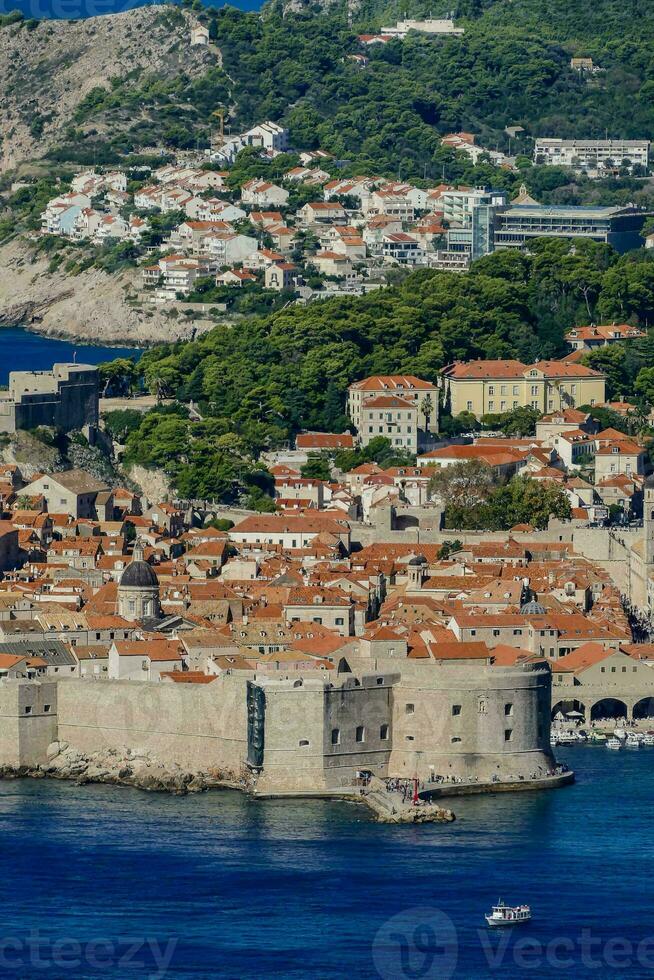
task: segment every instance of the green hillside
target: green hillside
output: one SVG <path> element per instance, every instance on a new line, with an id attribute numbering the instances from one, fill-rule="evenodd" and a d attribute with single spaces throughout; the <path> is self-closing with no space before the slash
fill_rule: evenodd
<path id="1" fill-rule="evenodd" d="M 163 80 L 138 69 L 124 79 L 114 78 L 110 90 L 94 89 L 74 113 L 67 146 L 52 151 L 56 159 L 84 160 L 136 152 L 160 142 L 172 148 L 206 145 L 216 121 L 211 114 L 217 106 L 228 107 L 231 132 L 269 117 L 288 124 L 294 144 L 306 149 L 321 146 L 350 163 L 350 169 L 431 181 L 445 179 L 513 186 L 522 180 L 486 167 L 472 169 L 466 160 L 439 146 L 442 134 L 463 129 L 477 133 L 480 143 L 508 151 L 507 124 L 523 126 L 526 133 L 509 147 L 530 158 L 533 138 L 538 135 L 649 137 L 654 133 L 654 4 L 645 0 L 460 0 L 456 13 L 466 32 L 463 38 L 440 38 L 412 33 L 404 40 L 365 50 L 371 61 L 362 71 L 349 56 L 363 50 L 356 37 L 402 15 L 444 14 L 447 7 L 426 1 L 381 3 L 365 0 L 351 19 L 343 4 L 323 10 L 316 4 L 300 13 L 284 11 L 279 0 L 272 0 L 260 15 L 229 8 L 208 8 L 201 12 L 223 61 L 200 77 Z M 531 173 L 528 189 L 543 196 L 566 180 L 560 175 Z M 569 67 L 572 55 L 588 55 L 604 70 L 595 75 L 581 75 Z M 593 200 L 604 191 L 588 187 L 567 192 Z M 633 199 L 639 185 L 625 185 L 625 199 Z"/>

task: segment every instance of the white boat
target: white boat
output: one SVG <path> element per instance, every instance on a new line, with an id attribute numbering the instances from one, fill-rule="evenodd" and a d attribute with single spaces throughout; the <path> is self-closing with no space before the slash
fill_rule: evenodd
<path id="1" fill-rule="evenodd" d="M 575 744 L 578 740 L 575 734 L 571 732 L 561 732 L 558 736 L 558 745 L 571 745 Z"/>
<path id="2" fill-rule="evenodd" d="M 592 731 L 590 735 L 590 741 L 595 744 L 606 744 L 607 738 L 605 734 L 601 732 Z"/>
<path id="3" fill-rule="evenodd" d="M 640 739 L 633 734 L 630 733 L 627 737 L 624 745 L 628 748 L 640 748 Z"/>
<path id="4" fill-rule="evenodd" d="M 608 749 L 617 750 L 622 749 L 622 741 L 616 737 L 612 737 L 607 740 L 605 744 Z"/>
<path id="5" fill-rule="evenodd" d="M 642 736 L 642 745 L 647 746 L 654 746 L 654 735 L 646 734 Z"/>
<path id="6" fill-rule="evenodd" d="M 523 923 L 531 920 L 531 911 L 529 905 L 522 905 L 515 907 L 508 906 L 500 899 L 495 907 L 494 905 L 490 914 L 486 914 L 485 918 L 489 927 L 494 927 L 513 926 L 517 924 Z"/>

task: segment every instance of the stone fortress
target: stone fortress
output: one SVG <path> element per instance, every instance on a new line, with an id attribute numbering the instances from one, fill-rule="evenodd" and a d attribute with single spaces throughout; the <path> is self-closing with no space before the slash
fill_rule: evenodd
<path id="1" fill-rule="evenodd" d="M 0 432 L 12 433 L 19 429 L 33 429 L 43 425 L 69 431 L 81 429 L 88 425 L 97 425 L 99 414 L 99 395 L 98 372 L 94 366 L 74 363 L 54 364 L 51 371 L 10 372 L 8 390 L 0 392 Z"/>
<path id="2" fill-rule="evenodd" d="M 81 679 L 4 680 L 0 685 L 0 765 L 18 767 L 44 765 L 50 743 L 60 741 L 87 755 L 104 749 L 146 751 L 169 764 L 195 770 L 218 769 L 236 775 L 247 769 L 259 793 L 274 795 L 336 793 L 351 788 L 361 770 L 381 777 L 396 776 L 427 781 L 437 775 L 486 782 L 495 778 L 528 780 L 535 774 L 544 776 L 554 765 L 550 744 L 551 671 L 546 661 L 537 659 L 509 664 L 496 663 L 484 643 L 441 644 L 439 659 L 408 660 L 405 647 L 384 630 L 346 661 L 343 657 L 336 671 L 270 674 L 256 671 L 226 671 L 199 684 Z M 117 590 L 118 608 L 126 618 L 138 615 L 150 624 L 160 608 L 156 573 L 143 559 L 138 541 L 133 561 L 124 569 Z"/>

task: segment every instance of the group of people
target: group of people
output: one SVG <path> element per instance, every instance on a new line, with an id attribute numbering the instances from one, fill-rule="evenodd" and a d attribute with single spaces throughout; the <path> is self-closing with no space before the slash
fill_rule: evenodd
<path id="1" fill-rule="evenodd" d="M 401 794 L 403 802 L 407 802 L 412 799 L 414 794 L 415 780 L 409 779 L 402 779 L 397 777 L 386 780 L 386 787 L 389 792 L 396 792 Z M 424 789 L 424 783 L 419 783 L 419 790 Z"/>

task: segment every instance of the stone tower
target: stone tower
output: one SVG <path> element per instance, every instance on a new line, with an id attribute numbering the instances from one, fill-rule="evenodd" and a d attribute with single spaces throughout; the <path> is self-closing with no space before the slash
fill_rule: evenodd
<path id="1" fill-rule="evenodd" d="M 143 547 L 137 538 L 134 548 L 132 561 L 124 570 L 119 581 L 117 611 L 120 616 L 131 622 L 162 618 L 162 612 L 160 602 L 158 578 L 151 565 L 145 561 Z"/>
<path id="2" fill-rule="evenodd" d="M 643 520 L 644 542 L 643 556 L 646 566 L 654 565 L 654 474 L 645 479 L 643 491 L 644 496 L 643 503 Z"/>

